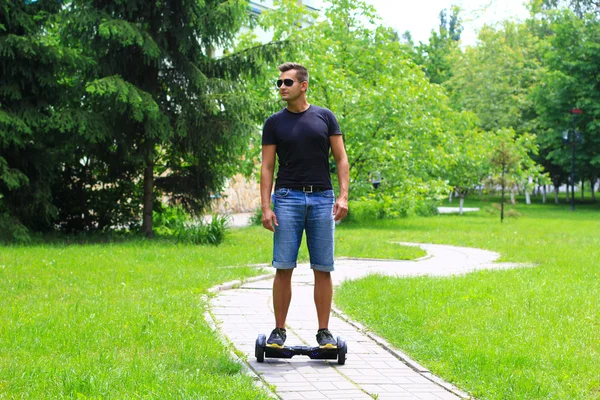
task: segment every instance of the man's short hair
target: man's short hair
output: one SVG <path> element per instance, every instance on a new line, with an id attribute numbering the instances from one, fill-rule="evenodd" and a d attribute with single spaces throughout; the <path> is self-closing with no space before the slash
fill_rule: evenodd
<path id="1" fill-rule="evenodd" d="M 306 68 L 300 64 L 291 62 L 286 62 L 288 63 L 281 64 L 278 68 L 281 73 L 286 72 L 291 70 L 295 70 L 297 79 L 301 82 L 305 81 L 309 82 L 309 74 Z"/>

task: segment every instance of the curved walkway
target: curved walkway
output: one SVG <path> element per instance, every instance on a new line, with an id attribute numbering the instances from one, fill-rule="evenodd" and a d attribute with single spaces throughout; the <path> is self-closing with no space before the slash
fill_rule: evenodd
<path id="1" fill-rule="evenodd" d="M 210 300 L 210 313 L 206 318 L 215 322 L 222 333 L 239 351 L 247 356 L 247 364 L 261 380 L 275 388 L 277 399 L 412 399 L 431 400 L 470 398 L 467 394 L 434 376 L 429 371 L 358 324 L 351 321 L 335 309 L 330 321 L 330 328 L 334 335 L 343 336 L 348 343 L 348 354 L 346 364 L 340 367 L 335 361 L 310 360 L 307 356 L 296 356 L 288 360 L 266 359 L 264 363 L 257 363 L 254 354 L 254 345 L 257 335 L 261 333 L 268 335 L 274 326 L 271 291 L 273 278 L 271 274 L 263 279 L 241 285 L 231 284 L 213 288 L 219 293 Z M 513 268 L 521 265 L 508 263 L 493 263 L 499 258 L 499 254 L 483 250 L 442 245 L 400 243 L 418 246 L 427 251 L 427 256 L 415 261 L 373 260 L 343 258 L 336 260 L 336 270 L 332 275 L 335 285 L 347 279 L 355 279 L 374 273 L 403 277 L 424 275 L 443 276 L 466 273 L 481 269 Z M 287 320 L 289 345 L 315 345 L 317 321 L 313 298 L 313 275 L 308 264 L 299 264 L 293 276 L 293 295 Z"/>

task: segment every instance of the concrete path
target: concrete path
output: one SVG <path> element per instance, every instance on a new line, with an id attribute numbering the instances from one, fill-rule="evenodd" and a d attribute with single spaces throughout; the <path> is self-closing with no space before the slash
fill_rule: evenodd
<path id="1" fill-rule="evenodd" d="M 311 360 L 305 356 L 296 356 L 288 360 L 266 359 L 264 363 L 258 363 L 254 355 L 254 346 L 257 335 L 261 333 L 268 335 L 274 326 L 271 291 L 272 277 L 227 290 L 231 285 L 215 288 L 218 294 L 210 300 L 210 312 L 220 331 L 239 351 L 247 356 L 247 364 L 263 381 L 275 388 L 277 398 L 286 400 L 301 399 L 409 399 L 431 400 L 469 398 L 467 394 L 434 376 L 426 369 L 361 326 L 348 320 L 341 313 L 332 315 L 330 329 L 334 335 L 344 337 L 348 344 L 348 354 L 345 366 L 339 366 L 336 361 Z M 500 254 L 482 250 L 439 245 L 419 244 L 429 255 L 418 261 L 399 261 L 340 259 L 336 261 L 336 271 L 332 274 L 335 286 L 347 279 L 355 279 L 374 273 L 403 277 L 423 275 L 443 276 L 467 273 L 478 269 L 507 268 L 516 267 L 516 264 L 494 263 Z M 307 264 L 300 264 L 294 273 L 293 282 L 293 295 L 288 318 L 288 345 L 316 345 L 317 318 L 313 300 L 313 276 Z"/>

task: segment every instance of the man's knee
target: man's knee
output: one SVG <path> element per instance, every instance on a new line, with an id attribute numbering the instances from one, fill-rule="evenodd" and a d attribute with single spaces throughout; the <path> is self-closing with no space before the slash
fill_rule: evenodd
<path id="1" fill-rule="evenodd" d="M 276 272 L 276 278 L 279 279 L 283 280 L 287 280 L 291 279 L 294 269 L 292 268 L 290 269 L 277 269 Z"/>
<path id="2" fill-rule="evenodd" d="M 316 279 L 321 279 L 326 280 L 331 279 L 331 272 L 327 271 L 321 271 L 314 269 L 313 268 L 314 275 Z"/>

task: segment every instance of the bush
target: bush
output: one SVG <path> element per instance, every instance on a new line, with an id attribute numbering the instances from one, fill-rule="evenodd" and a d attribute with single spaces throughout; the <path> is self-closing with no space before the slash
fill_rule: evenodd
<path id="1" fill-rule="evenodd" d="M 429 216 L 438 215 L 439 213 L 438 207 L 436 202 L 432 201 L 423 201 L 416 206 L 415 211 L 416 215 L 421 216 Z"/>
<path id="2" fill-rule="evenodd" d="M 28 243 L 31 239 L 28 229 L 16 218 L 9 215 L 6 213 L 4 214 L 0 214 L 0 241 L 5 242 Z"/>
<path id="3" fill-rule="evenodd" d="M 349 221 L 366 221 L 380 219 L 384 217 L 383 206 L 377 200 L 373 199 L 362 199 L 364 200 L 349 201 L 348 208 L 348 215 L 347 217 Z"/>
<path id="4" fill-rule="evenodd" d="M 162 208 L 161 210 L 153 212 L 153 232 L 159 235 L 170 236 L 175 235 L 186 229 L 186 225 L 191 224 L 191 218 L 187 212 L 179 206 L 170 207 Z"/>
<path id="5" fill-rule="evenodd" d="M 255 226 L 262 226 L 262 210 L 263 209 L 259 208 L 255 210 L 253 214 L 249 219 L 249 221 L 250 225 Z"/>
<path id="6" fill-rule="evenodd" d="M 421 216 L 429 216 L 438 214 L 437 203 L 431 200 L 423 200 L 419 201 L 411 199 L 400 199 L 385 195 L 377 197 L 363 198 L 359 200 L 354 200 L 349 202 L 349 208 L 348 221 L 370 221 L 379 219 L 394 218 L 403 218 L 409 215 L 414 214 Z"/>
<path id="7" fill-rule="evenodd" d="M 223 242 L 229 223 L 227 216 L 213 215 L 210 223 L 206 223 L 202 220 L 198 221 L 194 221 L 181 207 L 167 207 L 160 211 L 153 213 L 154 232 L 158 235 L 176 237 L 178 241 L 186 243 L 218 245 Z"/>

